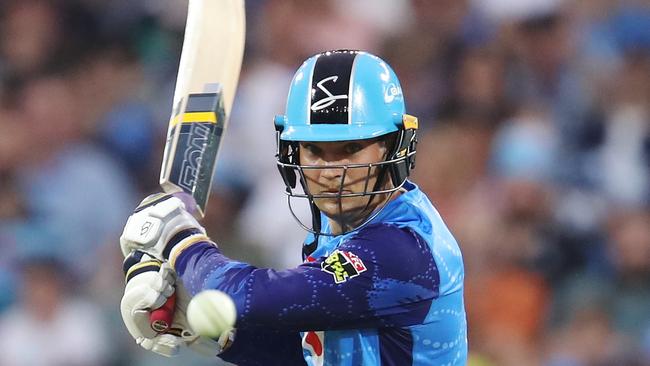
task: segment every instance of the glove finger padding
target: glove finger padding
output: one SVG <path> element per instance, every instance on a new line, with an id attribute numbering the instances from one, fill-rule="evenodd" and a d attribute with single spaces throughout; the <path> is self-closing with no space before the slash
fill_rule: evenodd
<path id="1" fill-rule="evenodd" d="M 175 274 L 172 268 L 167 263 L 163 263 L 157 260 L 151 260 L 149 256 L 141 252 L 135 252 L 125 260 L 126 284 L 120 307 L 123 320 L 129 332 L 138 343 L 143 344 L 141 338 L 152 339 L 158 335 L 151 327 L 149 318 L 151 310 L 161 307 L 174 292 Z"/>
<path id="2" fill-rule="evenodd" d="M 170 334 L 159 334 L 155 339 L 154 345 L 151 350 L 156 353 L 169 356 L 173 356 L 177 355 L 180 349 L 184 342 L 181 338 L 174 336 Z"/>
<path id="3" fill-rule="evenodd" d="M 169 357 L 178 354 L 180 347 L 185 345 L 197 353 L 212 357 L 217 355 L 232 342 L 234 331 L 222 336 L 223 342 L 197 335 L 190 327 L 187 320 L 186 313 L 190 299 L 190 295 L 180 281 L 177 281 L 175 272 L 169 264 L 157 259 L 156 255 L 140 250 L 134 250 L 124 260 L 124 271 L 126 279 L 125 293 L 122 299 L 121 308 L 122 315 L 125 325 L 137 343 L 147 350 Z M 151 311 L 162 306 L 173 293 L 177 294 L 173 321 L 169 330 L 164 334 L 160 334 L 151 328 L 150 319 Z M 189 220 L 186 216 L 192 216 L 183 210 L 176 218 L 185 222 L 196 222 L 193 217 Z M 122 246 L 123 250 L 130 245 L 123 234 L 122 243 L 128 243 Z M 175 228 L 184 227 L 180 224 L 172 224 Z"/>
<path id="4" fill-rule="evenodd" d="M 144 348 L 151 351 L 166 357 L 172 357 L 178 355 L 181 347 L 185 342 L 180 338 L 170 334 L 160 334 L 155 337 L 150 339 L 146 338 L 142 338 L 142 342 L 137 342 Z"/>

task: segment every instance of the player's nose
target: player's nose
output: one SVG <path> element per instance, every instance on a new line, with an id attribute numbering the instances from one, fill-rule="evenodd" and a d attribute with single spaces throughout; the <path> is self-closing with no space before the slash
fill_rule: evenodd
<path id="1" fill-rule="evenodd" d="M 325 163 L 322 168 L 320 174 L 322 178 L 329 179 L 343 179 L 347 172 L 345 167 L 341 164 L 335 163 Z"/>

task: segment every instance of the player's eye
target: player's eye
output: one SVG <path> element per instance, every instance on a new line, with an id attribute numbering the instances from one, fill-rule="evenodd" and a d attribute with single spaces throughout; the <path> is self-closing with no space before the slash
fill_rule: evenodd
<path id="1" fill-rule="evenodd" d="M 364 146 L 358 143 L 349 143 L 344 146 L 344 152 L 347 154 L 353 154 L 360 151 L 364 148 Z"/>
<path id="2" fill-rule="evenodd" d="M 305 143 L 301 145 L 306 151 L 313 155 L 319 155 L 322 153 L 322 149 L 313 144 L 307 143 Z"/>

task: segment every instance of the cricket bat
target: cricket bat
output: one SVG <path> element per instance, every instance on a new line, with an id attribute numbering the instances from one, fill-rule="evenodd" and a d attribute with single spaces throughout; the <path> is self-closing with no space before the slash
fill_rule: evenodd
<path id="1" fill-rule="evenodd" d="M 199 220 L 204 217 L 221 140 L 228 123 L 242 63 L 245 39 L 245 17 L 244 0 L 189 0 L 187 20 L 169 124 L 160 175 L 160 185 L 164 192 L 180 195 L 185 202 L 190 201 L 193 213 Z M 175 298 L 171 297 L 164 306 L 151 312 L 150 321 L 152 328 L 159 333 L 167 331 L 172 323 L 173 318 Z"/>

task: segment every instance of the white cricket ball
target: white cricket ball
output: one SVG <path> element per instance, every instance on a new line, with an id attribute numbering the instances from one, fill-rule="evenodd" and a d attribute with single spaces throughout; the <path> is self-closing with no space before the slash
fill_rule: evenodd
<path id="1" fill-rule="evenodd" d="M 193 297 L 188 304 L 187 313 L 187 318 L 189 325 L 194 331 L 200 335 L 212 338 L 219 338 L 223 333 L 233 328 L 236 320 L 236 308 L 234 303 L 230 296 L 223 292 L 216 290 L 204 290 Z"/>

